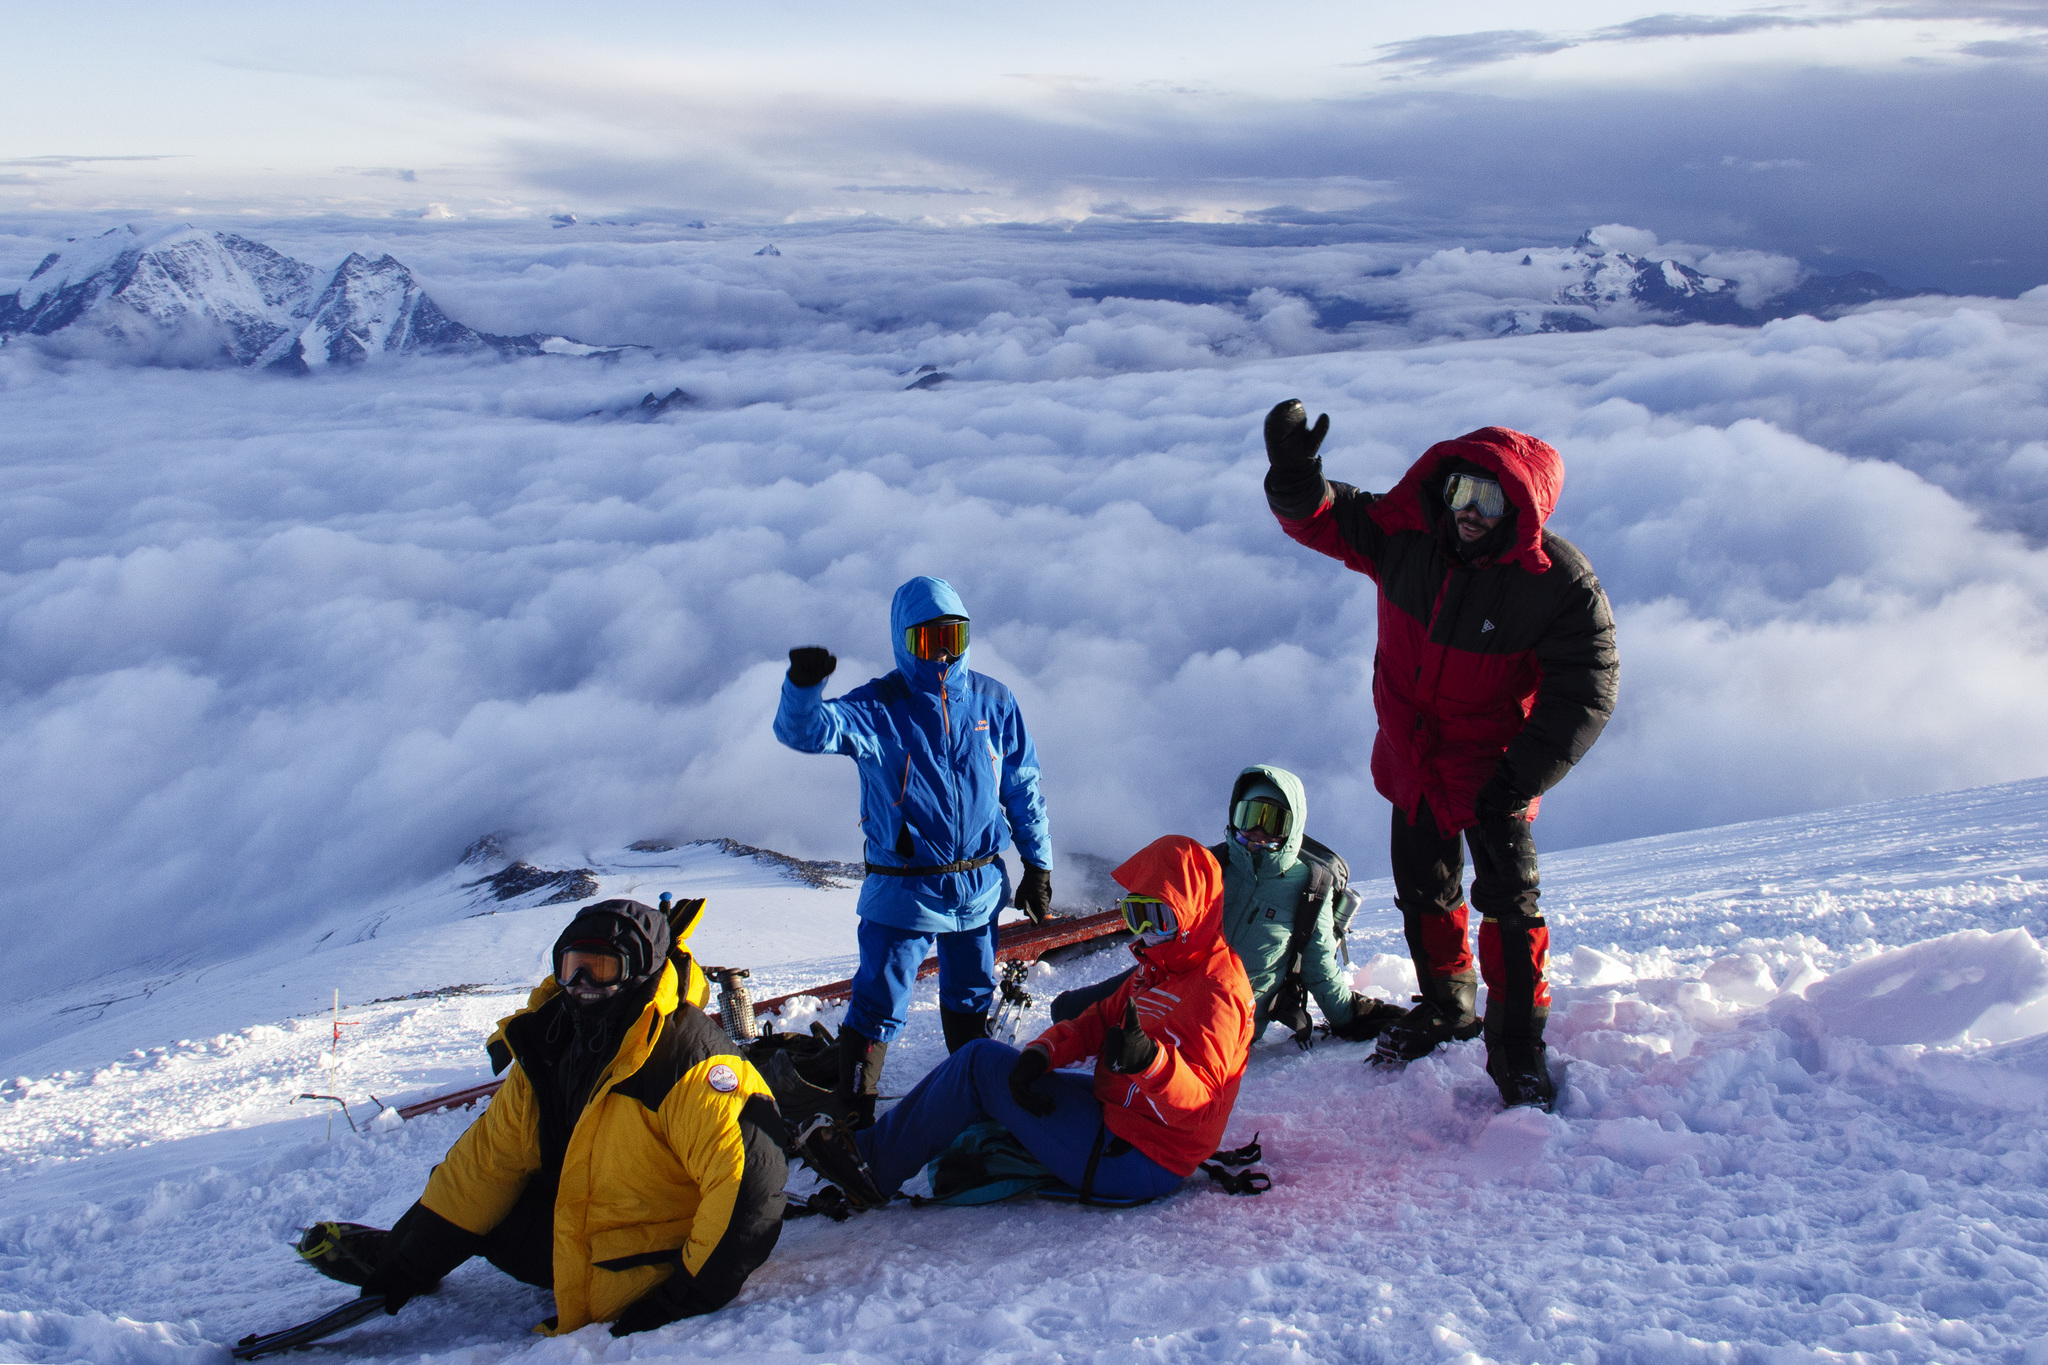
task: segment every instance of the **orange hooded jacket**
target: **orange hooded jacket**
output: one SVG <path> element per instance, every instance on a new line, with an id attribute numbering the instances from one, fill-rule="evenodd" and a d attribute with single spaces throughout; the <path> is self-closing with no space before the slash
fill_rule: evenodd
<path id="1" fill-rule="evenodd" d="M 1181 928 L 1176 940 L 1154 947 L 1132 944 L 1139 968 L 1110 996 L 1071 1020 L 1053 1026 L 1029 1045 L 1045 1050 L 1055 1068 L 1096 1056 L 1094 1095 L 1103 1104 L 1105 1126 L 1166 1169 L 1189 1176 L 1218 1148 L 1234 1106 L 1252 1039 L 1254 1002 L 1244 970 L 1222 935 L 1222 869 L 1211 852 L 1192 838 L 1170 834 L 1155 841 L 1114 871 L 1114 879 L 1129 891 L 1158 898 L 1171 906 Z M 1109 1029 L 1120 1025 L 1133 999 L 1145 1033 L 1159 1045 L 1154 1061 L 1143 1073 L 1116 1074 L 1098 1057 Z"/>

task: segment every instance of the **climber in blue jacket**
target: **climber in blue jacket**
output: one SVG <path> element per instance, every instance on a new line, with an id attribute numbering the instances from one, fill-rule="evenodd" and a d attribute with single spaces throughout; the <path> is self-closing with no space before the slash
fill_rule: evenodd
<path id="1" fill-rule="evenodd" d="M 919 576 L 899 587 L 890 610 L 895 670 L 828 702 L 822 691 L 838 660 L 822 646 L 793 648 L 773 730 L 779 741 L 801 752 L 846 754 L 858 764 L 867 875 L 858 901 L 860 961 L 840 1039 L 840 1089 L 858 1127 L 871 1123 L 887 1046 L 903 1028 L 918 967 L 936 937 L 942 1021 L 949 1052 L 985 1035 L 995 981 L 996 920 L 1010 887 L 999 852 L 1014 839 L 1024 864 L 1014 904 L 1040 923 L 1050 914 L 1052 853 L 1035 749 L 1010 689 L 968 668 L 969 615 L 956 591 L 942 579 Z"/>

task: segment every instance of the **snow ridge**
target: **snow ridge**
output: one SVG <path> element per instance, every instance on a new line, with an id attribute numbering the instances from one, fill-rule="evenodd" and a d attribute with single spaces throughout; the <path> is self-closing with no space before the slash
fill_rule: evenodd
<path id="1" fill-rule="evenodd" d="M 0 301 L 0 342 L 17 335 L 45 337 L 63 333 L 111 342 L 118 350 L 140 359 L 199 358 L 302 374 L 325 366 L 358 364 L 391 355 L 445 353 L 517 356 L 608 353 L 612 350 L 541 333 L 507 336 L 482 332 L 447 317 L 403 263 L 386 253 L 373 259 L 353 251 L 330 275 L 246 237 L 187 225 L 149 232 L 128 225 L 76 242 L 44 258 L 21 291 Z"/>

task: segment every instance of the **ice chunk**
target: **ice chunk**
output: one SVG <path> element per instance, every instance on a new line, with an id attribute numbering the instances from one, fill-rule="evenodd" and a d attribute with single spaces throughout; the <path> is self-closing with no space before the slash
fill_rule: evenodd
<path id="1" fill-rule="evenodd" d="M 1793 963 L 1790 973 L 1781 988 L 1782 995 L 1803 996 L 1807 989 L 1825 977 L 1809 955 L 1801 954 Z"/>
<path id="2" fill-rule="evenodd" d="M 1627 963 L 1616 956 L 1582 945 L 1574 948 L 1571 960 L 1572 984 L 1582 987 L 1591 987 L 1628 984 L 1636 981 L 1636 973 Z"/>
<path id="3" fill-rule="evenodd" d="M 2026 1005 L 2048 993 L 2048 958 L 2025 929 L 2016 928 L 1996 933 L 1970 929 L 1867 958 L 1808 987 L 1805 997 L 1830 1033 L 1881 1044 L 1942 1043 L 1957 1039 L 1988 1011 L 2000 1005 Z"/>
<path id="4" fill-rule="evenodd" d="M 1704 972 L 1702 979 L 1715 990 L 1718 997 L 1739 1005 L 1754 1006 L 1765 1004 L 1778 994 L 1778 988 L 1768 966 L 1759 955 L 1748 953 L 1720 959 L 1711 964 Z"/>
<path id="5" fill-rule="evenodd" d="M 1386 953 L 1375 955 L 1356 970 L 1353 976 L 1353 989 L 1360 993 L 1378 990 L 1403 1005 L 1420 987 L 1412 964 L 1408 958 Z"/>

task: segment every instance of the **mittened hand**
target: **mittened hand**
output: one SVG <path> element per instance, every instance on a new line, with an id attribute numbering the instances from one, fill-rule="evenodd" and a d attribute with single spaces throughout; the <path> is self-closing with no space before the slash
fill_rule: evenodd
<path id="1" fill-rule="evenodd" d="M 690 1298 L 691 1281 L 686 1271 L 679 1267 L 670 1278 L 656 1285 L 640 1298 L 629 1304 L 612 1325 L 610 1332 L 616 1339 L 663 1326 L 686 1317 L 696 1316 L 705 1310 Z"/>
<path id="2" fill-rule="evenodd" d="M 1108 1030 L 1101 1056 L 1112 1071 L 1124 1075 L 1138 1074 L 1148 1069 L 1157 1057 L 1158 1044 L 1142 1031 L 1134 1000 L 1127 1001 L 1125 1018 L 1121 1025 Z"/>
<path id="3" fill-rule="evenodd" d="M 1532 798 L 1515 792 L 1504 769 L 1498 767 L 1474 799 L 1474 812 L 1480 821 L 1489 823 L 1511 818 L 1525 818 Z"/>
<path id="4" fill-rule="evenodd" d="M 1025 912 L 1035 924 L 1045 924 L 1051 913 L 1051 883 L 1049 870 L 1026 864 L 1013 903 L 1014 907 Z"/>
<path id="5" fill-rule="evenodd" d="M 1008 1087 L 1012 1098 L 1019 1107 L 1028 1113 L 1041 1118 L 1051 1115 L 1056 1107 L 1055 1101 L 1049 1096 L 1036 1092 L 1033 1088 L 1036 1081 L 1050 1070 L 1049 1057 L 1041 1048 L 1032 1047 L 1024 1050 L 1008 1075 Z"/>
<path id="6" fill-rule="evenodd" d="M 1309 427 L 1305 407 L 1297 400 L 1287 400 L 1275 406 L 1268 414 L 1264 426 L 1264 437 L 1270 464 L 1276 465 L 1305 462 L 1316 457 L 1329 428 L 1328 414 L 1321 415 L 1313 427 Z"/>
<path id="7" fill-rule="evenodd" d="M 837 658 L 823 647 L 808 646 L 790 649 L 789 680 L 798 688 L 810 688 L 821 684 L 836 670 Z"/>

